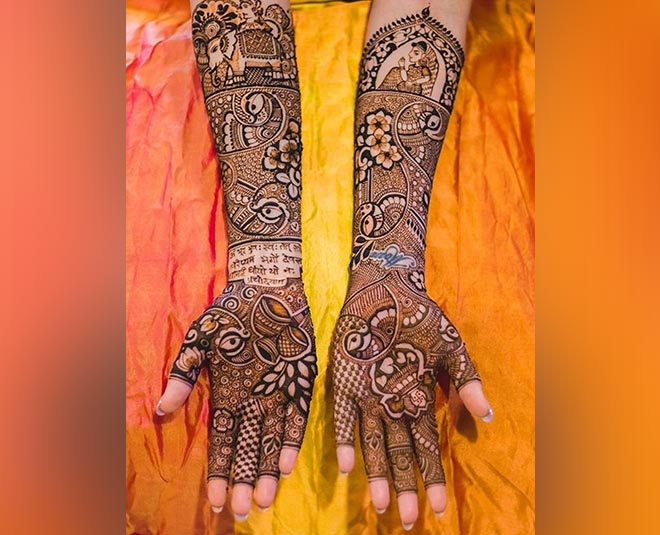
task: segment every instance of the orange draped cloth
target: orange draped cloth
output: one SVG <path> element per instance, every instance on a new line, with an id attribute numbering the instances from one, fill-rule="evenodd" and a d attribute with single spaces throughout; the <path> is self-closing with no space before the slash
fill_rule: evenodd
<path id="1" fill-rule="evenodd" d="M 226 235 L 219 175 L 192 48 L 188 0 L 128 0 L 126 59 L 127 133 L 127 406 L 127 534 L 375 535 L 403 533 L 394 499 L 386 514 L 377 516 L 372 506 L 358 448 L 356 468 L 348 478 L 338 476 L 332 421 L 332 401 L 328 387 L 328 350 L 334 325 L 345 296 L 351 247 L 353 139 L 353 114 L 357 77 L 369 2 L 293 2 L 302 99 L 304 280 L 316 329 L 319 369 L 306 437 L 293 475 L 281 482 L 275 504 L 266 513 L 253 509 L 246 523 L 234 523 L 229 506 L 220 514 L 211 513 L 205 489 L 209 385 L 204 373 L 186 406 L 165 423 L 153 421 L 153 411 L 188 325 L 223 288 L 226 278 Z M 436 520 L 420 491 L 420 517 L 411 533 L 455 535 L 518 535 L 534 533 L 534 1 L 474 2 L 469 26 L 465 67 L 433 187 L 428 230 L 427 289 L 457 325 L 481 373 L 496 416 L 491 425 L 473 421 L 453 390 L 437 405 L 443 458 L 450 502 L 445 517 Z"/>

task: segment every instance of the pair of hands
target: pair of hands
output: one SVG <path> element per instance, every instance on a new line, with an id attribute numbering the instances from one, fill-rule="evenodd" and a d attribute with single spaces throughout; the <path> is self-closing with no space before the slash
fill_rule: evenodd
<path id="1" fill-rule="evenodd" d="M 416 465 L 422 476 L 431 508 L 440 516 L 448 503 L 440 458 L 435 411 L 435 378 L 442 369 L 448 372 L 469 412 L 489 422 L 493 413 L 482 391 L 480 380 L 456 329 L 426 292 L 421 271 L 385 270 L 378 275 L 364 278 L 354 272 L 350 289 L 338 320 L 330 350 L 338 465 L 341 474 L 348 474 L 354 467 L 355 422 L 359 424 L 360 441 L 373 504 L 381 514 L 390 504 L 389 479 L 397 492 L 400 517 L 405 528 L 410 529 L 418 515 Z M 208 497 L 214 511 L 220 512 L 227 501 L 228 481 L 233 483 L 231 507 L 237 520 L 246 519 L 253 499 L 262 511 L 273 503 L 280 474 L 285 477 L 292 472 L 304 434 L 317 370 L 313 328 L 302 281 L 296 278 L 286 287 L 270 288 L 231 281 L 208 309 L 191 325 L 171 372 L 167 387 L 155 411 L 160 417 L 173 412 L 184 404 L 203 366 L 208 367 L 211 386 L 212 408 L 209 441 Z"/>

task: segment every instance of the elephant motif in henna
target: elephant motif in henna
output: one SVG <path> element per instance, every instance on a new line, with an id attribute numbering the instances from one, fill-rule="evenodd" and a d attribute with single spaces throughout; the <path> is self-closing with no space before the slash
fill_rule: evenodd
<path id="1" fill-rule="evenodd" d="M 294 57 L 293 32 L 290 19 L 282 7 L 276 4 L 268 6 L 264 11 L 260 0 L 245 0 L 238 2 L 231 0 L 220 2 L 210 0 L 197 6 L 193 22 L 194 44 L 205 93 L 211 93 L 225 87 L 249 84 L 254 85 L 268 84 L 279 81 L 286 83 L 295 83 L 296 71 Z M 258 72 L 246 79 L 246 69 Z"/>

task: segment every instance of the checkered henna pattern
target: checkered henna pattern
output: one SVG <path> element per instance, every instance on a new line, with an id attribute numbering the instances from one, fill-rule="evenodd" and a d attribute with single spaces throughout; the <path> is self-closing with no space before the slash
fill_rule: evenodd
<path id="1" fill-rule="evenodd" d="M 317 370 L 314 331 L 301 277 L 302 267 L 300 205 L 301 183 L 300 101 L 291 14 L 275 2 L 256 0 L 210 0 L 197 3 L 192 14 L 193 44 L 221 174 L 226 211 L 229 247 L 228 284 L 210 306 L 191 324 L 169 376 L 193 386 L 204 366 L 209 370 L 212 406 L 209 439 L 208 479 L 217 478 L 253 485 L 260 476 L 279 477 L 278 459 L 283 447 L 301 448 Z"/>
<path id="2" fill-rule="evenodd" d="M 355 128 L 355 193 L 351 277 L 347 296 L 338 320 L 331 348 L 331 368 L 334 397 L 334 420 L 337 444 L 353 445 L 356 420 L 368 479 L 391 477 L 397 493 L 416 490 L 416 465 L 426 486 L 445 482 L 440 456 L 434 406 L 436 377 L 441 368 L 447 371 L 458 390 L 469 382 L 480 379 L 455 326 L 426 292 L 424 259 L 427 219 L 433 178 L 456 93 L 464 57 L 462 47 L 455 37 L 426 10 L 392 22 L 376 32 L 365 46 L 361 64 Z"/>

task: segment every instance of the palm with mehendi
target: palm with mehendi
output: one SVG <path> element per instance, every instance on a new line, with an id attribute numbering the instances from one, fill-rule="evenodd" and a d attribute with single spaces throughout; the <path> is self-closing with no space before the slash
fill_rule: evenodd
<path id="1" fill-rule="evenodd" d="M 290 473 L 304 436 L 317 369 L 313 327 L 301 277 L 301 164 L 300 99 L 291 13 L 276 2 L 221 0 L 207 0 L 195 5 L 192 16 L 193 44 L 220 169 L 227 216 L 229 254 L 227 287 L 190 327 L 170 373 L 169 383 L 158 407 L 161 414 L 174 411 L 185 401 L 203 366 L 209 367 L 212 412 L 209 432 L 208 495 L 215 512 L 223 509 L 229 481 L 233 483 L 232 509 L 239 520 L 248 515 L 254 485 L 257 504 L 265 508 L 273 501 L 280 472 Z"/>
<path id="2" fill-rule="evenodd" d="M 347 296 L 338 320 L 331 348 L 335 429 L 340 469 L 346 473 L 353 467 L 354 423 L 359 423 L 360 444 L 374 504 L 381 513 L 389 502 L 387 479 L 391 477 L 407 530 L 416 516 L 417 464 L 434 510 L 440 514 L 446 506 L 445 477 L 441 463 L 435 412 L 435 384 L 439 370 L 446 370 L 470 409 L 487 420 L 493 415 L 481 392 L 480 379 L 455 326 L 426 292 L 424 255 L 427 220 L 432 182 L 453 105 L 464 57 L 460 42 L 425 9 L 382 26 L 366 44 L 362 58 L 355 121 L 355 194 L 351 275 Z M 412 507 L 414 499 L 414 515 L 402 512 Z"/>

